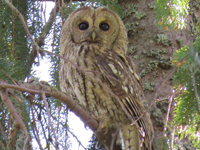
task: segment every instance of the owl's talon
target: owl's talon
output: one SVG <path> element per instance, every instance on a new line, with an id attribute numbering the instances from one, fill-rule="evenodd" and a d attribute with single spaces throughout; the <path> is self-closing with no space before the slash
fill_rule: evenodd
<path id="1" fill-rule="evenodd" d="M 107 134 L 108 132 L 108 127 L 104 127 L 103 130 L 104 134 Z"/>
<path id="2" fill-rule="evenodd" d="M 107 123 L 100 123 L 98 128 L 97 131 L 98 132 L 102 132 L 102 130 L 104 134 L 107 134 L 109 129 L 108 127 L 109 126 L 105 124 Z"/>

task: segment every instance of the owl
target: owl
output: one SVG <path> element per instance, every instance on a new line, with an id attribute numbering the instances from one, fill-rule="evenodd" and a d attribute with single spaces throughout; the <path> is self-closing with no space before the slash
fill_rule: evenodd
<path id="1" fill-rule="evenodd" d="M 118 129 L 114 141 L 124 150 L 152 150 L 151 142 L 153 137 L 153 129 L 150 117 L 144 104 L 145 102 L 144 95 L 142 89 L 141 83 L 134 64 L 126 55 L 127 49 L 127 35 L 125 27 L 119 16 L 114 12 L 106 7 L 101 7 L 97 8 L 91 7 L 81 7 L 70 14 L 63 26 L 61 34 L 60 45 L 61 49 L 60 56 L 61 54 L 59 76 L 61 89 L 67 93 L 94 117 L 98 119 L 100 124 L 98 130 L 106 132 L 112 128 Z M 106 145 L 108 150 L 112 149 L 107 145 Z"/>

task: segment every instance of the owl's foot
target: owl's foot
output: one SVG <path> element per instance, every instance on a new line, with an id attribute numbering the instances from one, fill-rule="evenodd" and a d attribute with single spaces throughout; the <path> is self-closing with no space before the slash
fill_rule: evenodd
<path id="1" fill-rule="evenodd" d="M 108 123 L 107 123 L 104 121 L 103 121 L 99 123 L 99 128 L 98 126 L 97 132 L 104 132 L 102 133 L 107 134 L 109 129 L 109 127 Z"/>

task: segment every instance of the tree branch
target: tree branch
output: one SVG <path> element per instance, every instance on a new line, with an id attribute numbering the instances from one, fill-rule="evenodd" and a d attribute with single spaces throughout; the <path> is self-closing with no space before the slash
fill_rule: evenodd
<path id="1" fill-rule="evenodd" d="M 13 117 L 15 122 L 20 125 L 21 130 L 22 128 L 22 133 L 25 135 L 27 135 L 28 131 L 24 123 L 23 122 L 22 118 L 21 117 L 17 112 L 16 110 L 15 112 L 15 108 L 8 94 L 8 91 L 6 89 L 2 89 L 0 93 L 2 99 L 4 103 L 10 112 Z"/>
<path id="2" fill-rule="evenodd" d="M 81 144 L 81 147 L 85 150 L 87 150 L 81 142 L 76 136 L 75 134 L 68 129 L 67 131 L 73 136 L 73 139 L 74 137 L 79 144 L 80 146 Z"/>
<path id="3" fill-rule="evenodd" d="M 8 91 L 8 90 L 3 88 L 1 89 L 0 87 L 0 95 L 4 104 L 5 104 L 12 116 L 14 120 L 15 127 L 18 128 L 18 125 L 22 131 L 23 135 L 27 138 L 26 139 L 28 138 L 29 139 L 28 131 L 25 124 L 24 123 L 21 116 L 19 115 L 15 109 L 15 108 L 9 96 Z M 16 129 L 15 131 L 14 129 L 15 132 L 13 132 L 13 139 L 11 140 L 14 140 L 17 138 L 15 137 L 14 136 L 16 136 L 16 133 L 18 129 Z M 11 141 L 10 146 L 13 147 L 16 145 L 14 143 L 16 142 L 14 141 Z M 28 140 L 25 141 L 27 142 L 25 142 L 23 147 L 25 147 L 27 144 Z M 14 144 L 15 145 L 11 145 L 13 144 Z"/>
<path id="4" fill-rule="evenodd" d="M 35 137 L 37 143 L 38 143 L 40 150 L 42 150 L 42 146 L 39 134 L 39 132 L 36 125 L 36 121 L 34 115 L 33 109 L 31 106 L 31 114 L 33 117 L 32 116 L 33 120 L 33 125 L 35 129 L 35 131 L 33 131 L 33 133 Z"/>
<path id="5" fill-rule="evenodd" d="M 163 131 L 163 134 L 161 146 L 161 150 L 163 150 L 164 140 L 165 134 L 167 127 L 166 129 L 168 121 L 171 108 L 172 100 L 173 100 L 173 96 L 170 96 L 168 107 L 166 116 L 165 123 Z"/>
<path id="6" fill-rule="evenodd" d="M 4 82 L 0 82 L 0 89 L 3 88 L 10 88 L 18 90 L 22 92 L 28 92 L 34 94 L 38 94 L 42 95 L 44 93 L 47 95 L 45 96 L 50 96 L 55 98 L 61 101 L 68 106 L 68 108 L 72 111 L 78 116 L 82 119 L 82 121 L 88 125 L 94 132 L 96 131 L 98 127 L 98 123 L 96 119 L 92 118 L 86 111 L 73 100 L 64 93 L 56 89 L 55 89 L 48 85 L 43 84 L 39 82 L 34 82 L 30 84 L 31 83 L 18 83 L 18 85 L 8 84 Z"/>
<path id="7" fill-rule="evenodd" d="M 39 55 L 39 52 L 42 56 L 43 54 L 43 50 L 42 52 L 41 46 L 45 45 L 44 44 L 44 40 L 49 32 L 50 30 L 57 13 L 59 10 L 59 4 L 58 6 L 56 2 L 55 5 L 55 6 L 52 10 L 50 14 L 51 14 L 47 22 L 44 26 L 42 30 L 42 32 L 39 37 L 35 41 L 32 36 L 25 21 L 23 16 L 15 6 L 7 0 L 4 0 L 4 1 L 12 10 L 16 12 L 17 15 L 21 21 L 28 36 L 31 40 L 33 47 L 33 48 L 30 55 L 30 65 L 29 63 L 30 67 L 31 67 L 34 62 L 35 58 Z"/>
<path id="8" fill-rule="evenodd" d="M 65 104 L 66 104 L 68 108 L 78 116 L 85 124 L 86 125 L 95 133 L 99 141 L 106 141 L 106 145 L 109 147 L 113 140 L 112 135 L 115 134 L 117 129 L 108 129 L 108 132 L 106 133 L 103 131 L 98 130 L 99 124 L 98 119 L 94 118 L 93 116 L 89 114 L 89 112 L 82 107 L 64 93 L 48 85 L 44 84 L 40 82 L 26 83 L 18 83 L 18 85 L 8 84 L 4 82 L 0 82 L 0 90 L 2 89 L 11 88 L 22 92 L 26 92 L 34 94 L 38 94 L 42 95 L 44 92 L 46 96 L 49 96 L 59 100 Z M 113 148 L 113 150 L 121 150 L 120 146 L 118 145 L 114 145 Z"/>
<path id="9" fill-rule="evenodd" d="M 59 10 L 59 5 L 58 7 L 57 3 L 55 3 L 55 7 L 52 10 L 50 14 L 50 16 L 47 22 L 44 26 L 42 30 L 42 34 L 41 32 L 40 35 L 36 40 L 36 42 L 38 46 L 39 47 L 35 46 L 34 46 L 31 52 L 31 56 L 30 65 L 32 65 L 33 64 L 35 59 L 37 56 L 38 49 L 36 48 L 40 47 L 39 51 L 41 55 L 43 55 L 43 51 L 41 50 L 41 46 L 45 45 L 44 44 L 44 40 L 49 33 L 50 30 L 54 20 L 55 20 L 56 15 Z"/>

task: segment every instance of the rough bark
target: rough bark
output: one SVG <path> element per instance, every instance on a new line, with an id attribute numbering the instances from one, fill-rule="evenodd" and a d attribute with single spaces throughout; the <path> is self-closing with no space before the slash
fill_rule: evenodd
<path id="1" fill-rule="evenodd" d="M 133 60 L 137 65 L 139 71 L 142 78 L 143 88 L 145 92 L 146 98 L 150 104 L 154 103 L 157 99 L 166 99 L 156 103 L 151 107 L 149 107 L 151 114 L 152 121 L 154 125 L 155 135 L 154 141 L 153 143 L 154 149 L 159 149 L 162 141 L 161 140 L 163 137 L 163 132 L 168 104 L 169 99 L 168 98 L 172 93 L 173 87 L 171 77 L 171 73 L 173 69 L 170 64 L 170 59 L 176 51 L 182 46 L 191 44 L 194 38 L 191 35 L 191 28 L 188 23 L 192 20 L 192 16 L 189 15 L 187 18 L 187 24 L 186 29 L 180 30 L 169 30 L 165 31 L 160 27 L 158 25 L 156 18 L 155 12 L 153 8 L 155 1 L 149 0 L 142 0 L 138 1 L 132 0 L 119 1 L 123 9 L 123 19 L 127 27 L 128 32 L 129 36 L 129 53 Z M 160 36 L 167 37 L 167 39 L 160 39 L 159 40 Z M 172 117 L 172 114 L 168 115 L 171 122 Z M 127 12 L 134 11 L 130 14 Z M 130 28 L 130 23 L 132 25 Z"/>

